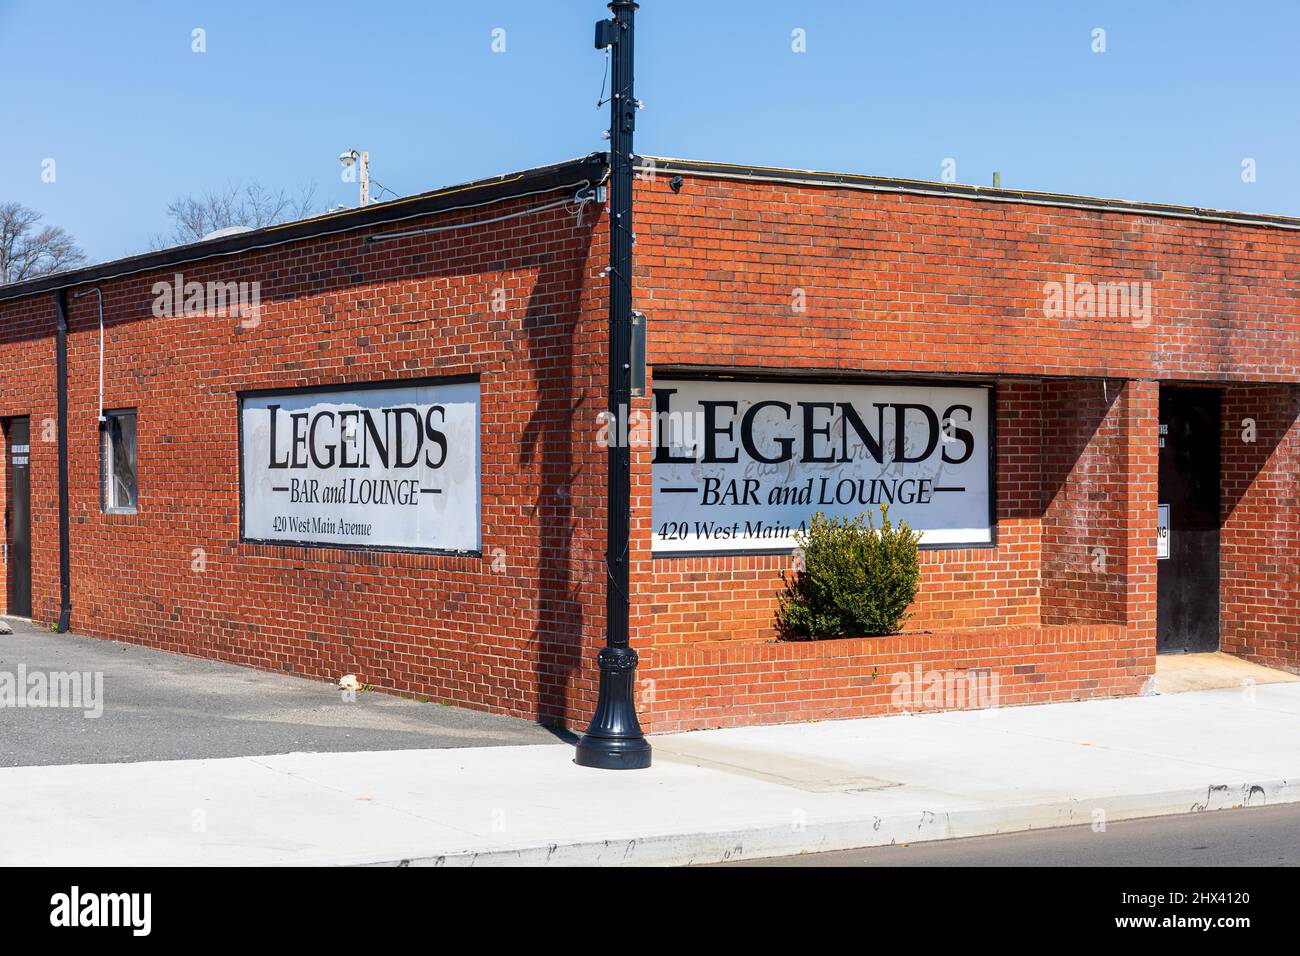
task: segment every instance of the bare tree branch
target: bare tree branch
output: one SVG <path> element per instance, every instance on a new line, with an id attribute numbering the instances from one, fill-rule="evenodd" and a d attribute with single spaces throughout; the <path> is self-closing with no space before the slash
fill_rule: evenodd
<path id="1" fill-rule="evenodd" d="M 0 202 L 0 286 L 70 269 L 84 262 L 86 257 L 73 238 L 61 228 L 53 226 L 39 226 L 43 215 L 16 202 Z"/>
<path id="2" fill-rule="evenodd" d="M 315 210 L 315 183 L 293 195 L 283 188 L 273 191 L 254 181 L 241 187 L 232 184 L 201 194 L 190 194 L 168 203 L 167 214 L 173 225 L 171 236 L 158 236 L 154 241 L 155 249 L 198 241 L 211 232 L 234 226 L 260 228 L 312 215 Z"/>

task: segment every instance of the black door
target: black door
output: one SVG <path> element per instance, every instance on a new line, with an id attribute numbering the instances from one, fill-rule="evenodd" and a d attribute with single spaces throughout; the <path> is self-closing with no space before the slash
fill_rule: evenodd
<path id="1" fill-rule="evenodd" d="M 8 586 L 8 614 L 16 616 L 31 617 L 31 554 L 30 531 L 29 420 L 24 417 L 8 419 L 5 425 L 7 456 L 7 488 L 5 517 L 6 533 L 6 567 Z"/>
<path id="2" fill-rule="evenodd" d="M 1166 387 L 1160 390 L 1159 500 L 1161 507 L 1160 555 L 1167 551 L 1168 557 L 1158 557 L 1157 651 L 1162 652 L 1218 651 L 1219 647 L 1219 597 L 1220 455 L 1221 427 L 1220 393 L 1211 389 Z"/>

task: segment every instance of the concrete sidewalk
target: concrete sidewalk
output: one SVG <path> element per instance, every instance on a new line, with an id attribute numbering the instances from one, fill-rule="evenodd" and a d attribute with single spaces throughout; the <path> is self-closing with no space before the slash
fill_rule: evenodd
<path id="1" fill-rule="evenodd" d="M 1300 800 L 1300 683 L 1226 690 L 993 710 L 657 736 L 655 766 L 644 772 L 602 772 L 576 767 L 569 746 L 514 746 L 465 749 L 307 754 L 161 762 L 0 769 L 0 864 L 128 865 L 333 864 L 686 864 L 878 845 Z"/>

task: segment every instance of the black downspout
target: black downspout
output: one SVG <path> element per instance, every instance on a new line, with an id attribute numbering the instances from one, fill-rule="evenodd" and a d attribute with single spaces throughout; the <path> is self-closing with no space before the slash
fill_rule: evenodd
<path id="1" fill-rule="evenodd" d="M 56 324 L 57 413 L 59 538 L 60 584 L 60 612 L 56 630 L 62 634 L 70 628 L 71 610 L 69 498 L 68 445 L 67 306 L 67 292 L 61 288 L 56 294 L 57 317 Z"/>
<path id="2" fill-rule="evenodd" d="M 606 563 L 606 644 L 599 654 L 599 696 L 591 723 L 576 747 L 575 761 L 578 765 L 606 769 L 641 769 L 651 766 L 651 748 L 641 731 L 635 709 L 634 693 L 638 655 L 630 646 L 629 630 L 630 448 L 624 437 L 631 396 L 633 212 L 633 133 L 637 104 L 633 94 L 634 14 L 638 4 L 629 0 L 616 0 L 608 5 L 614 17 L 596 24 L 596 48 L 611 47 L 612 66 L 610 147 L 609 394 L 607 429 L 614 438 L 608 450 L 608 495 Z"/>

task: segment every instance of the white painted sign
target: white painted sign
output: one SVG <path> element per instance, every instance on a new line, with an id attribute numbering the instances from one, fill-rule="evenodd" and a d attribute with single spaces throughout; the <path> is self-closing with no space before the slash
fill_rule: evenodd
<path id="1" fill-rule="evenodd" d="M 794 548 L 794 536 L 818 510 L 830 517 L 854 517 L 888 503 L 892 521 L 906 520 L 926 544 L 979 544 L 992 542 L 990 467 L 990 390 L 982 387 L 903 384 L 826 384 L 716 380 L 658 380 L 654 382 L 653 549 L 659 552 L 703 552 Z"/>
<path id="2" fill-rule="evenodd" d="M 400 385 L 244 396 L 241 406 L 243 537 L 250 540 L 395 549 L 474 551 L 480 548 L 479 384 L 473 383 Z"/>
<path id="3" fill-rule="evenodd" d="M 1168 559 L 1170 555 L 1170 506 L 1166 504 L 1158 504 L 1157 533 L 1157 559 Z"/>

